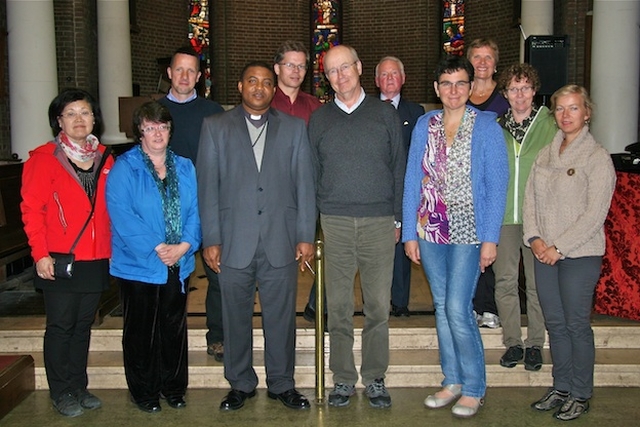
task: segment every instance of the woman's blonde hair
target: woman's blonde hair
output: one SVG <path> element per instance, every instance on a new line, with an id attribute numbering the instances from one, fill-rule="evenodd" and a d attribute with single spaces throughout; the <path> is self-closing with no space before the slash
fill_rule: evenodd
<path id="1" fill-rule="evenodd" d="M 569 84 L 564 86 L 559 89 L 552 95 L 550 99 L 551 105 L 551 112 L 555 111 L 557 99 L 563 96 L 573 94 L 578 94 L 583 98 L 584 106 L 588 113 L 589 117 L 592 115 L 595 105 L 589 95 L 588 91 L 584 87 L 577 85 L 573 84 Z"/>

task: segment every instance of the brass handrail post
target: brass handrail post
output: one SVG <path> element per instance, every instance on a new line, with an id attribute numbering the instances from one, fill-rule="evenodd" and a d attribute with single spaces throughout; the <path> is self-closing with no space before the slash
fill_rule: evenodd
<path id="1" fill-rule="evenodd" d="M 324 286 L 324 243 L 319 237 L 315 243 L 316 250 L 315 255 L 316 276 L 315 277 L 316 287 L 315 291 L 316 295 L 315 320 L 315 357 L 316 379 L 316 402 L 320 404 L 324 403 L 325 395 L 325 379 L 324 374 L 325 370 L 324 355 L 324 333 L 325 327 L 324 323 L 325 303 L 324 295 L 325 291 Z"/>

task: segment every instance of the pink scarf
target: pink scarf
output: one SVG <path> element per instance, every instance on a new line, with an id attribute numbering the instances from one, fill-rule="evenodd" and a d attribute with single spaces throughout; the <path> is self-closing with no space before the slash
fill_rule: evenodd
<path id="1" fill-rule="evenodd" d="M 86 162 L 95 158 L 99 143 L 98 138 L 92 134 L 90 134 L 86 137 L 84 147 L 70 140 L 63 130 L 61 131 L 56 138 L 60 146 L 68 157 L 80 162 Z"/>

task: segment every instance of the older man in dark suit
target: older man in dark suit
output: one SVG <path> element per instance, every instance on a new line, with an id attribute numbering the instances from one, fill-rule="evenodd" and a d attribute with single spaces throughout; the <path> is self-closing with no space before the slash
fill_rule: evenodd
<path id="1" fill-rule="evenodd" d="M 252 322 L 256 283 L 259 287 L 265 343 L 265 361 L 269 398 L 280 400 L 285 406 L 296 409 L 309 409 L 309 401 L 296 390 L 293 376 L 295 363 L 295 310 L 298 262 L 302 271 L 306 262 L 313 260 L 316 216 L 314 177 L 305 121 L 270 108 L 276 85 L 274 72 L 268 64 L 254 61 L 243 68 L 238 88 L 242 96 L 242 104 L 227 112 L 206 118 L 202 126 L 197 163 L 198 190 L 205 262 L 218 273 L 222 296 L 225 358 L 225 376 L 232 388 L 219 407 L 224 411 L 242 408 L 246 399 L 254 396 L 258 379 L 252 364 Z"/>
<path id="2" fill-rule="evenodd" d="M 381 59 L 375 68 L 375 82 L 380 91 L 380 97 L 383 101 L 390 102 L 397 110 L 403 125 L 403 138 L 407 154 L 411 140 L 411 133 L 418 118 L 424 114 L 424 109 L 421 105 L 405 100 L 401 95 L 401 91 L 406 79 L 403 63 L 396 57 L 388 56 Z M 397 317 L 402 316 L 409 316 L 408 304 L 410 295 L 411 261 L 405 254 L 403 244 L 398 242 L 395 249 L 392 289 L 391 290 L 391 314 Z M 395 227 L 401 227 L 401 223 L 397 222 Z"/>

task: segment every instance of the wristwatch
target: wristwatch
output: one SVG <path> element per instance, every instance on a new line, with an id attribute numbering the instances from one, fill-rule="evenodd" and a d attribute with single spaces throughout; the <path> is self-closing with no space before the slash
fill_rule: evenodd
<path id="1" fill-rule="evenodd" d="M 402 226 L 402 225 L 401 221 L 394 221 L 395 227 L 396 229 L 400 229 Z"/>

